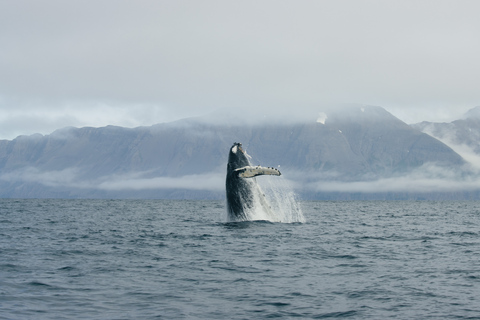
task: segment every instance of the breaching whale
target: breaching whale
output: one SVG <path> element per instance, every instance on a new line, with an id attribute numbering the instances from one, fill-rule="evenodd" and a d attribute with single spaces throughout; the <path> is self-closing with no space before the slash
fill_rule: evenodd
<path id="1" fill-rule="evenodd" d="M 228 159 L 226 179 L 226 198 L 228 221 L 243 221 L 252 220 L 254 214 L 260 210 L 267 214 L 272 214 L 270 207 L 262 191 L 258 185 L 254 177 L 260 175 L 281 175 L 280 171 L 274 168 L 257 166 L 251 166 L 246 153 L 242 148 L 242 143 L 234 143 L 230 150 Z"/>

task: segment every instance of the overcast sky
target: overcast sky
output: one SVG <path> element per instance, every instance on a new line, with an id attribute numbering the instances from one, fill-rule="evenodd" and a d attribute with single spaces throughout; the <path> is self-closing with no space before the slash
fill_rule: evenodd
<path id="1" fill-rule="evenodd" d="M 470 108 L 480 105 L 480 1 L 405 0 L 265 1 L 197 1 L 150 1 L 0 0 L 0 138 L 11 139 L 20 134 L 47 133 L 65 126 L 103 126 L 109 124 L 128 126 L 148 125 L 206 113 L 224 107 L 277 109 L 292 112 L 332 103 L 356 103 L 382 106 L 405 122 L 432 121 L 449 121 L 459 117 Z"/>

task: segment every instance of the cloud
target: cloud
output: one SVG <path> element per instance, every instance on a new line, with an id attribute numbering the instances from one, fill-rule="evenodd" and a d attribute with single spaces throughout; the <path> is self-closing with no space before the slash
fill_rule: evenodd
<path id="1" fill-rule="evenodd" d="M 67 168 L 63 170 L 43 171 L 33 167 L 26 167 L 21 169 L 20 169 L 0 175 L 0 180 L 6 181 L 12 183 L 21 182 L 38 183 L 50 187 L 65 187 L 88 188 L 89 184 L 80 180 L 80 170 L 77 168 Z"/>
<path id="2" fill-rule="evenodd" d="M 458 154 L 466 161 L 471 165 L 474 170 L 480 172 L 480 155 L 476 152 L 475 152 L 474 148 L 464 143 L 458 143 L 458 140 L 455 135 L 455 131 L 453 129 L 451 130 L 445 129 L 435 133 L 435 127 L 433 123 L 424 127 L 422 131 L 427 134 L 442 142 L 448 146 Z M 475 137 L 475 133 L 471 132 L 469 137 Z M 475 138 L 472 139 L 475 140 Z"/>
<path id="3" fill-rule="evenodd" d="M 110 191 L 133 190 L 170 189 L 204 190 L 215 191 L 219 191 L 224 190 L 225 177 L 223 173 L 215 172 L 182 176 L 178 177 L 149 177 L 149 172 L 134 172 L 122 175 L 101 176 L 95 179 L 83 179 L 82 170 L 79 168 L 67 168 L 63 170 L 57 170 L 43 171 L 33 167 L 27 167 L 0 175 L 0 180 L 6 181 L 12 183 L 20 182 L 37 183 L 49 187 L 73 188 L 106 190 Z"/>
<path id="4" fill-rule="evenodd" d="M 480 190 L 480 172 L 469 170 L 472 168 L 447 168 L 436 165 L 432 163 L 427 163 L 420 167 L 415 169 L 408 173 L 400 175 L 372 180 L 354 181 L 326 181 L 319 180 L 307 183 L 304 187 L 307 190 L 318 192 L 336 192 L 359 193 L 382 193 L 386 192 L 417 193 L 425 193 L 467 191 Z"/>
<path id="5" fill-rule="evenodd" d="M 51 105 L 48 101 L 38 99 L 34 101 L 22 101 L 4 98 L 0 100 L 0 138 L 7 139 L 13 139 L 20 135 L 30 135 L 36 133 L 48 134 L 58 129 L 71 126 L 76 127 L 82 127 L 86 126 L 99 127 L 110 125 L 129 127 L 147 126 L 159 123 L 172 121 L 188 115 L 187 113 L 175 113 L 162 105 L 134 103 L 130 104 L 92 101 L 71 102 Z"/>
<path id="6" fill-rule="evenodd" d="M 104 0 L 95 3 L 95 7 L 83 1 L 1 1 L 0 9 L 0 96 L 16 103 L 2 107 L 1 112 L 17 110 L 11 117 L 4 116 L 4 123 L 16 116 L 18 129 L 28 131 L 28 117 L 23 125 L 19 119 L 35 111 L 46 118 L 44 131 L 53 126 L 110 124 L 103 109 L 93 105 L 105 103 L 111 107 L 110 120 L 117 123 L 148 124 L 152 119 L 161 122 L 206 112 L 225 106 L 241 108 L 246 106 L 295 112 L 299 106 L 314 106 L 320 103 L 352 102 L 383 106 L 406 118 L 420 110 L 430 121 L 444 115 L 453 116 L 478 104 L 480 97 L 477 85 L 480 81 L 480 44 L 477 40 L 480 21 L 477 16 L 480 6 L 479 1 L 384 1 L 378 0 L 296 1 L 160 1 L 146 0 L 139 2 Z M 2 131 L 5 137 L 11 129 Z"/>
<path id="7" fill-rule="evenodd" d="M 142 178 L 140 173 L 121 176 L 116 176 L 108 178 L 97 186 L 98 189 L 107 190 L 113 190 L 117 191 L 122 190 L 138 190 L 161 189 L 176 189 L 199 190 L 220 191 L 225 189 L 225 179 L 224 174 L 214 173 L 198 174 L 175 177 L 160 177 Z"/>
<path id="8" fill-rule="evenodd" d="M 287 189 L 295 193 L 309 192 L 364 193 L 425 193 L 448 192 L 463 192 L 480 190 L 480 171 L 466 171 L 465 168 L 449 169 L 431 164 L 426 164 L 410 172 L 402 175 L 373 180 L 353 181 L 344 181 L 334 180 L 334 174 L 329 176 L 329 180 L 325 180 L 325 175 L 315 175 L 297 172 L 296 173 L 285 171 L 281 178 L 260 177 L 257 181 L 264 189 L 266 193 L 280 189 Z M 175 177 L 152 177 L 149 172 L 133 172 L 121 175 L 102 176 L 95 179 L 84 179 L 80 168 L 71 168 L 55 171 L 44 171 L 31 167 L 0 175 L 0 180 L 12 183 L 37 183 L 48 187 L 98 190 L 109 191 L 142 191 L 166 189 L 176 189 L 221 192 L 225 191 L 225 173 L 219 171 Z"/>

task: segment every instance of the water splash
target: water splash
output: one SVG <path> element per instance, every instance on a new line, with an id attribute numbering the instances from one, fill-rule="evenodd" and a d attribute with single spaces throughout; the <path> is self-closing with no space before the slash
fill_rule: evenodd
<path id="1" fill-rule="evenodd" d="M 264 219 L 270 221 L 288 223 L 300 222 L 303 223 L 306 221 L 300 206 L 296 199 L 296 195 L 289 181 L 282 176 L 278 177 L 265 176 L 264 179 L 258 179 L 257 181 L 263 189 L 266 199 L 269 203 L 271 208 L 270 219 Z"/>
<path id="2" fill-rule="evenodd" d="M 300 206 L 296 199 L 296 195 L 289 181 L 282 177 L 262 176 L 256 178 L 256 182 L 248 181 L 258 185 L 254 188 L 260 188 L 260 193 L 255 192 L 252 199 L 245 199 L 245 201 L 252 201 L 254 204 L 253 208 L 244 208 L 245 215 L 247 217 L 245 221 L 266 221 L 286 223 L 294 223 L 298 222 L 303 223 L 306 221 Z M 226 209 L 223 221 L 229 221 Z"/>
<path id="3" fill-rule="evenodd" d="M 302 223 L 307 222 L 305 218 L 292 187 L 288 180 L 282 177 L 262 176 L 256 178 L 256 182 L 253 180 L 249 180 L 250 183 L 255 184 L 254 188 L 260 188 L 259 192 L 254 192 L 251 199 L 245 199 L 245 201 L 250 201 L 254 204 L 253 208 L 245 206 L 244 211 L 246 218 L 244 221 L 265 221 L 287 223 Z M 229 222 L 226 209 L 222 220 Z"/>

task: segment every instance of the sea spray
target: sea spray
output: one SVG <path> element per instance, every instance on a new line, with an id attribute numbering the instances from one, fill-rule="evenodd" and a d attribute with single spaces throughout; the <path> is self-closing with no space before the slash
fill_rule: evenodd
<path id="1" fill-rule="evenodd" d="M 226 181 L 226 221 L 230 222 L 264 220 L 274 222 L 282 222 L 286 223 L 301 222 L 305 221 L 303 214 L 295 198 L 295 195 L 287 180 L 277 178 L 282 175 L 279 170 L 271 167 L 253 166 L 250 161 L 252 157 L 248 155 L 242 147 L 242 143 L 234 143 L 230 150 L 228 159 Z M 272 175 L 276 177 L 274 180 L 269 179 Z"/>
<path id="2" fill-rule="evenodd" d="M 261 220 L 266 221 L 286 223 L 293 223 L 298 222 L 302 223 L 306 221 L 300 206 L 296 199 L 296 196 L 291 185 L 288 180 L 283 177 L 260 176 L 255 178 L 262 192 L 259 194 L 255 193 L 252 199 L 245 200 L 254 202 L 254 206 L 250 209 L 245 207 L 244 209 L 249 221 L 256 221 Z M 228 221 L 226 212 L 223 220 Z M 269 210 L 264 210 L 264 208 L 269 208 Z M 251 183 L 255 183 L 253 180 Z"/>
<path id="3" fill-rule="evenodd" d="M 301 222 L 302 223 L 306 221 L 300 206 L 296 199 L 296 195 L 290 182 L 282 176 L 280 177 L 267 177 L 266 175 L 265 179 L 259 179 L 257 180 L 263 189 L 266 199 L 269 202 L 273 217 L 272 221 L 287 223 Z"/>

